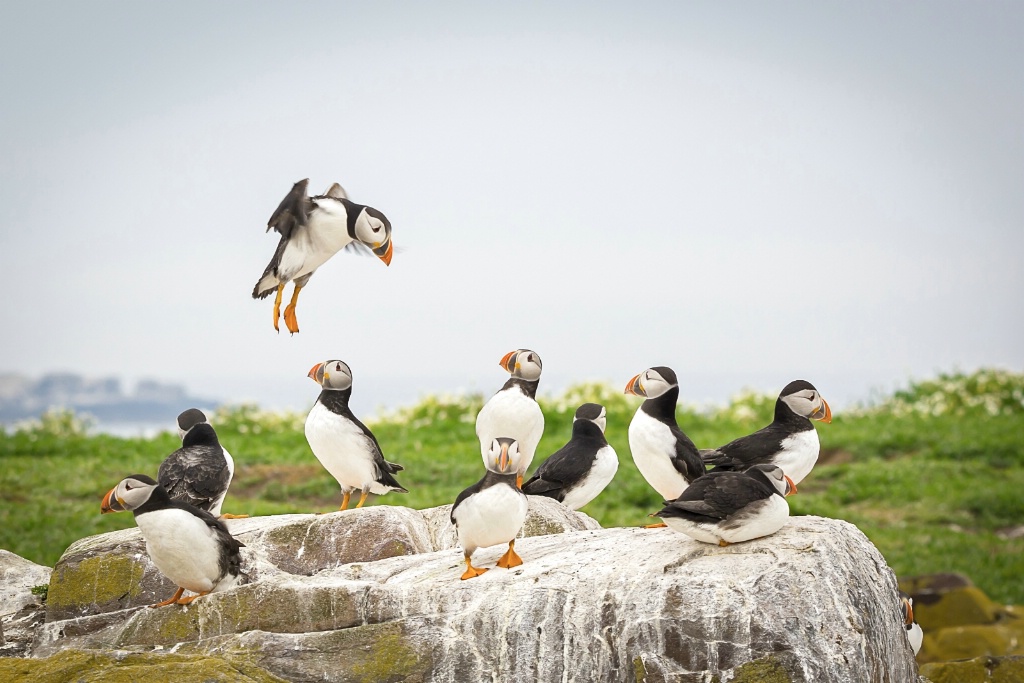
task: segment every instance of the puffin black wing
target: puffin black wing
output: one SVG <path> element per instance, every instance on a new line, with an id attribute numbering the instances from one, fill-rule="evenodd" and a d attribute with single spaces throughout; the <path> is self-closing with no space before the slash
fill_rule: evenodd
<path id="1" fill-rule="evenodd" d="M 197 445 L 179 449 L 168 456 L 161 464 L 158 471 L 158 480 L 172 500 L 189 504 L 206 512 L 229 485 L 231 475 L 226 461 L 223 456 L 223 450 L 219 445 Z"/>
<path id="2" fill-rule="evenodd" d="M 770 464 L 772 455 L 776 454 L 781 448 L 781 443 L 790 433 L 780 424 L 774 422 L 752 434 L 738 438 L 719 448 L 699 451 L 704 463 L 714 466 L 717 471 L 744 470 L 758 464 Z"/>
<path id="3" fill-rule="evenodd" d="M 486 475 L 474 484 L 459 493 L 450 511 L 450 520 L 453 525 L 456 524 L 455 513 L 456 508 L 464 501 L 472 495 L 479 492 L 487 481 L 488 477 Z"/>
<path id="4" fill-rule="evenodd" d="M 699 477 L 705 474 L 706 470 L 704 463 L 696 447 L 690 438 L 680 429 L 676 426 L 670 425 L 671 432 L 675 438 L 675 452 L 671 459 L 672 465 L 688 482 L 692 482 Z"/>
<path id="5" fill-rule="evenodd" d="M 377 477 L 377 481 L 383 484 L 394 488 L 398 491 L 407 493 L 409 491 L 401 486 L 392 475 L 405 469 L 399 464 L 386 461 L 384 457 L 380 446 L 377 440 L 371 431 L 357 418 L 349 412 L 347 416 L 363 433 L 367 440 L 372 446 L 374 465 L 376 469 Z"/>
<path id="6" fill-rule="evenodd" d="M 577 435 L 586 431 L 581 427 L 574 426 L 573 440 L 551 455 L 538 467 L 533 476 L 523 484 L 522 491 L 529 495 L 541 495 L 563 502 L 566 494 L 565 488 L 568 482 L 583 482 L 593 465 L 596 453 L 608 444 L 598 427 L 591 422 L 597 435 Z"/>
<path id="7" fill-rule="evenodd" d="M 309 214 L 313 206 L 307 194 L 308 178 L 297 182 L 275 210 L 268 222 L 267 231 L 274 229 L 286 239 L 290 238 L 297 227 L 307 225 Z"/>
<path id="8" fill-rule="evenodd" d="M 170 506 L 183 510 L 200 518 L 214 533 L 221 548 L 219 568 L 222 575 L 238 576 L 241 572 L 241 557 L 239 549 L 246 546 L 230 534 L 225 523 L 204 509 L 194 507 L 174 500 Z"/>
<path id="9" fill-rule="evenodd" d="M 766 484 L 742 473 L 730 472 L 712 472 L 695 481 L 675 500 L 665 502 L 665 507 L 655 515 L 661 517 L 680 517 L 696 522 L 712 523 L 727 518 L 753 502 L 766 499 L 775 493 Z"/>

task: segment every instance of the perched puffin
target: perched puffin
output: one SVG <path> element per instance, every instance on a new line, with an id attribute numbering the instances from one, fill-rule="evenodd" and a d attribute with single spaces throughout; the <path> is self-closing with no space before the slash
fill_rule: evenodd
<path id="1" fill-rule="evenodd" d="M 705 467 L 693 442 L 679 427 L 675 418 L 679 389 L 675 372 L 668 367 L 659 366 L 648 369 L 629 380 L 624 393 L 646 397 L 631 421 L 628 431 L 628 438 L 632 456 L 640 472 L 652 487 L 666 500 L 674 500 L 697 478 L 705 474 Z"/>
<path id="2" fill-rule="evenodd" d="M 578 408 L 574 417 L 572 437 L 567 444 L 546 459 L 521 489 L 528 495 L 538 495 L 554 498 L 575 511 L 593 500 L 611 481 L 619 467 L 617 455 L 604 436 L 606 425 L 606 412 L 603 406 L 593 403 L 585 403 Z"/>
<path id="3" fill-rule="evenodd" d="M 713 471 L 730 470 L 743 470 L 757 464 L 772 464 L 780 467 L 796 485 L 804 479 L 816 463 L 820 448 L 818 435 L 810 419 L 831 423 L 832 415 L 829 405 L 808 381 L 796 380 L 788 384 L 781 392 L 776 402 L 774 419 L 772 423 L 758 431 L 735 440 L 717 449 L 701 450 L 701 456 L 706 464 L 715 466 Z"/>
<path id="4" fill-rule="evenodd" d="M 192 408 L 180 413 L 177 420 L 182 447 L 171 454 L 162 462 L 158 470 L 158 481 L 172 500 L 190 504 L 214 515 L 230 519 L 247 516 L 241 515 L 221 514 L 221 508 L 233 476 L 234 468 L 233 458 L 219 442 L 216 432 L 202 411 Z"/>
<path id="5" fill-rule="evenodd" d="M 146 475 L 136 474 L 124 479 L 103 497 L 101 513 L 129 510 L 133 512 L 137 524 L 146 542 L 147 551 L 153 563 L 164 575 L 179 587 L 172 597 L 150 606 L 157 607 L 172 604 L 188 604 L 198 597 L 215 591 L 228 589 L 238 584 L 241 573 L 241 559 L 239 549 L 245 546 L 229 533 L 224 523 L 208 512 L 183 502 L 172 500 L 165 489 L 156 481 Z M 182 599 L 185 589 L 198 594 Z"/>
<path id="6" fill-rule="evenodd" d="M 528 349 L 519 349 L 508 353 L 501 360 L 499 365 L 512 375 L 504 386 L 485 403 L 476 418 L 476 432 L 480 442 L 481 453 L 485 466 L 488 466 L 490 449 L 495 438 L 506 437 L 516 439 L 521 459 L 520 468 L 517 472 L 517 484 L 521 486 L 524 474 L 533 459 L 544 429 L 544 416 L 535 398 L 543 365 L 538 354 Z"/>
<path id="7" fill-rule="evenodd" d="M 923 631 L 915 619 L 913 611 L 913 600 L 909 595 L 900 590 L 900 597 L 906 634 L 915 656 L 919 653 L 923 642 Z"/>
<path id="8" fill-rule="evenodd" d="M 779 530 L 789 517 L 789 507 L 784 497 L 792 492 L 792 482 L 779 467 L 772 465 L 756 465 L 743 472 L 711 472 L 691 483 L 676 500 L 665 501 L 665 507 L 656 514 L 672 529 L 706 543 L 716 543 L 723 546 L 769 535 Z"/>
<path id="9" fill-rule="evenodd" d="M 305 422 L 305 435 L 313 453 L 325 468 L 340 484 L 343 495 L 340 511 L 347 508 L 352 490 L 361 489 L 361 495 L 356 508 L 362 507 L 370 493 L 385 494 L 391 491 L 408 493 L 392 475 L 403 470 L 402 466 L 385 460 L 378 442 L 370 430 L 354 416 L 349 407 L 352 388 L 352 375 L 349 366 L 340 360 L 328 360 L 313 366 L 307 375 L 323 387 Z"/>
<path id="10" fill-rule="evenodd" d="M 280 307 L 285 284 L 294 281 L 293 295 L 284 312 L 286 328 L 293 334 L 299 331 L 295 310 L 299 293 L 315 271 L 342 248 L 368 249 L 387 265 L 391 262 L 393 251 L 391 239 L 392 226 L 383 213 L 371 207 L 357 204 L 349 200 L 343 188 L 335 182 L 324 194 L 311 197 L 307 195 L 308 178 L 296 183 L 275 211 L 268 222 L 267 231 L 276 230 L 281 236 L 277 249 L 252 293 L 254 299 L 263 299 L 276 290 L 276 297 L 273 311 L 275 330 L 279 330 Z"/>
<path id="11" fill-rule="evenodd" d="M 460 578 L 464 580 L 479 576 L 489 570 L 473 567 L 470 557 L 477 548 L 509 543 L 508 551 L 497 561 L 497 566 L 507 568 L 522 565 L 522 560 L 514 551 L 514 539 L 524 524 L 528 507 L 527 496 L 517 487 L 516 474 L 522 454 L 515 439 L 500 437 L 492 440 L 486 463 L 487 471 L 482 479 L 459 494 L 451 510 L 451 522 L 455 525 L 467 568 Z"/>

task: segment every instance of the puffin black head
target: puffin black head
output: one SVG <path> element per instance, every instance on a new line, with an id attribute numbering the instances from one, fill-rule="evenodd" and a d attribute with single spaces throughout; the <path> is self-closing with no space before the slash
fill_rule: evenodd
<path id="1" fill-rule="evenodd" d="M 576 411 L 574 417 L 574 423 L 579 420 L 587 420 L 593 422 L 604 432 L 606 428 L 606 411 L 603 405 L 592 403 L 583 403 Z"/>
<path id="2" fill-rule="evenodd" d="M 147 502 L 159 486 L 157 482 L 147 475 L 141 474 L 134 474 L 124 479 L 105 495 L 101 503 L 101 514 L 137 509 Z"/>
<path id="3" fill-rule="evenodd" d="M 804 380 L 795 380 L 786 385 L 779 396 L 778 401 L 785 404 L 795 414 L 803 417 L 830 423 L 832 418 L 831 409 L 812 384 Z"/>
<path id="4" fill-rule="evenodd" d="M 754 476 L 762 476 L 775 490 L 781 496 L 786 497 L 795 491 L 795 485 L 789 476 L 784 474 L 783 470 L 777 466 L 766 464 L 758 464 L 746 470 L 746 474 Z"/>
<path id="5" fill-rule="evenodd" d="M 518 442 L 514 439 L 506 437 L 500 437 L 492 440 L 487 459 L 487 469 L 500 474 L 506 474 L 518 471 L 521 459 L 519 451 Z"/>
<path id="6" fill-rule="evenodd" d="M 678 386 L 676 374 L 672 369 L 664 366 L 655 366 L 648 369 L 630 379 L 624 393 L 634 395 L 642 396 L 646 398 L 656 398 L 663 395 L 671 389 Z"/>
<path id="7" fill-rule="evenodd" d="M 364 206 L 356 218 L 354 229 L 354 238 L 373 251 L 373 253 L 387 265 L 391 263 L 393 252 L 391 238 L 392 226 L 383 213 L 371 207 Z"/>
<path id="8" fill-rule="evenodd" d="M 542 371 L 542 363 L 538 354 L 528 349 L 519 349 L 505 354 L 499 363 L 514 378 L 529 381 L 538 381 Z"/>
<path id="9" fill-rule="evenodd" d="M 307 376 L 319 384 L 326 390 L 337 390 L 341 391 L 352 388 L 352 374 L 350 368 L 345 362 L 338 360 L 328 360 L 313 366 Z"/>

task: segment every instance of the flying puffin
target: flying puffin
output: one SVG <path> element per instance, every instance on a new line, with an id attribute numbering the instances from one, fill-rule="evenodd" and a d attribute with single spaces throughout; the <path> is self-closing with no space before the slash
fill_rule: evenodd
<path id="1" fill-rule="evenodd" d="M 487 467 L 493 440 L 502 436 L 517 440 L 521 463 L 517 475 L 517 484 L 522 485 L 523 475 L 532 461 L 544 429 L 544 416 L 535 398 L 543 365 L 538 354 L 528 349 L 519 349 L 508 353 L 501 360 L 499 365 L 512 375 L 504 386 L 485 403 L 478 414 L 476 421 L 476 431 L 480 444 L 482 459 Z"/>
<path id="2" fill-rule="evenodd" d="M 335 182 L 323 195 L 307 196 L 308 178 L 296 183 L 275 211 L 268 222 L 267 231 L 276 230 L 281 236 L 277 249 L 252 293 L 254 299 L 263 299 L 276 290 L 276 297 L 273 311 L 275 330 L 279 330 L 280 307 L 285 284 L 294 281 L 293 295 L 284 312 L 286 328 L 293 334 L 299 331 L 295 310 L 299 293 L 315 271 L 342 248 L 368 249 L 387 265 L 391 262 L 393 251 L 391 239 L 392 226 L 383 213 L 371 207 L 357 204 L 349 200 L 343 188 Z"/>
<path id="3" fill-rule="evenodd" d="M 700 454 L 705 464 L 715 466 L 713 471 L 732 470 L 743 470 L 757 464 L 772 464 L 780 467 L 795 485 L 804 479 L 816 463 L 820 448 L 819 439 L 811 419 L 831 423 L 832 415 L 829 405 L 809 382 L 802 380 L 794 380 L 783 389 L 776 402 L 774 419 L 772 423 L 758 431 L 735 440 L 717 449 L 702 450 Z"/>
<path id="4" fill-rule="evenodd" d="M 742 472 L 711 472 L 695 480 L 675 500 L 665 501 L 665 507 L 655 515 L 661 517 L 670 528 L 706 543 L 716 543 L 723 546 L 769 535 L 777 531 L 785 524 L 789 514 L 789 506 L 784 497 L 792 492 L 792 482 L 778 466 L 761 464 Z"/>
<path id="5" fill-rule="evenodd" d="M 202 411 L 192 408 L 179 414 L 177 421 L 182 447 L 169 455 L 161 464 L 158 470 L 158 481 L 172 500 L 187 503 L 221 517 L 229 519 L 243 517 L 247 515 L 221 514 L 221 508 L 233 476 L 234 466 L 233 458 L 219 442 L 216 432 Z"/>
<path id="6" fill-rule="evenodd" d="M 354 416 L 349 407 L 352 390 L 352 374 L 348 365 L 340 360 L 328 360 L 313 366 L 307 376 L 322 386 L 322 392 L 305 420 L 305 435 L 313 453 L 325 468 L 340 484 L 343 495 L 340 511 L 347 508 L 352 490 L 361 489 L 361 495 L 356 508 L 362 507 L 370 493 L 382 495 L 392 491 L 408 493 L 392 475 L 403 470 L 402 466 L 385 460 L 378 442 L 370 430 Z"/>
<path id="7" fill-rule="evenodd" d="M 450 520 L 456 527 L 459 543 L 463 547 L 466 569 L 460 579 L 465 580 L 479 576 L 489 570 L 473 567 L 470 557 L 477 548 L 509 543 L 508 551 L 496 562 L 498 567 L 511 568 L 522 564 L 522 560 L 514 550 L 514 539 L 524 524 L 528 507 L 527 497 L 518 487 L 516 476 L 522 454 L 515 439 L 500 437 L 492 440 L 486 463 L 487 471 L 480 481 L 461 492 L 457 497 L 451 511 Z"/>
<path id="8" fill-rule="evenodd" d="M 133 512 L 137 524 L 146 541 L 147 553 L 158 570 L 179 587 L 172 597 L 150 606 L 157 607 L 173 604 L 189 604 L 197 597 L 219 590 L 225 590 L 238 584 L 241 573 L 241 559 L 239 549 L 245 546 L 229 533 L 224 523 L 208 512 L 183 502 L 172 500 L 165 489 L 156 481 L 146 475 L 136 474 L 124 479 L 104 496 L 101 506 L 101 514 L 129 510 Z M 198 595 L 181 598 L 186 589 Z"/>
<path id="9" fill-rule="evenodd" d="M 913 599 L 906 593 L 900 590 L 900 597 L 906 634 L 915 656 L 919 653 L 923 642 L 923 631 L 915 619 L 913 611 Z"/>
<path id="10" fill-rule="evenodd" d="M 574 510 L 581 508 L 592 500 L 611 482 L 618 468 L 618 459 L 614 450 L 608 443 L 604 435 L 606 424 L 606 412 L 603 406 L 593 403 L 585 403 L 578 408 L 574 417 L 572 437 L 567 444 L 546 459 L 521 489 L 528 495 L 539 495 L 553 498 Z"/>
<path id="11" fill-rule="evenodd" d="M 675 372 L 668 367 L 659 366 L 650 368 L 635 376 L 628 382 L 624 393 L 646 397 L 631 421 L 628 431 L 628 438 L 632 456 L 640 472 L 652 487 L 666 500 L 674 500 L 697 478 L 705 474 L 705 467 L 693 442 L 678 426 L 675 415 L 679 389 Z"/>

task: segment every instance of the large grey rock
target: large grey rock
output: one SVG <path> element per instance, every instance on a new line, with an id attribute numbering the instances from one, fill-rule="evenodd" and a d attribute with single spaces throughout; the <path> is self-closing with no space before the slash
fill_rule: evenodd
<path id="1" fill-rule="evenodd" d="M 289 681 L 597 681 L 694 682 L 729 681 L 752 660 L 767 664 L 794 681 L 917 682 L 916 665 L 902 628 L 895 577 L 871 543 L 850 523 L 813 517 L 796 517 L 774 536 L 724 548 L 702 544 L 666 529 L 587 529 L 525 538 L 516 544 L 525 564 L 512 570 L 496 568 L 476 579 L 461 582 L 462 557 L 453 546 L 444 507 L 420 512 L 382 506 L 334 515 L 240 520 L 231 526 L 248 546 L 252 583 L 202 598 L 186 608 L 118 609 L 108 601 L 95 603 L 80 616 L 51 619 L 38 630 L 33 656 L 46 656 L 66 648 L 242 656 Z M 530 498 L 537 530 L 551 531 L 594 526 L 594 522 L 551 501 Z M 374 525 L 405 536 L 390 558 L 386 539 L 359 543 L 344 534 L 366 534 L 373 530 L 345 518 L 370 512 L 381 516 Z M 491 568 L 505 548 L 479 550 L 475 564 Z M 337 552 L 371 549 L 363 559 L 347 560 L 321 551 L 321 543 Z M 124 557 L 114 547 L 95 557 Z"/>
<path id="2" fill-rule="evenodd" d="M 48 585 L 51 568 L 39 565 L 6 550 L 0 549 L 0 617 L 13 614 L 28 606 L 40 604 L 40 598 L 31 591 L 35 586 Z"/>

